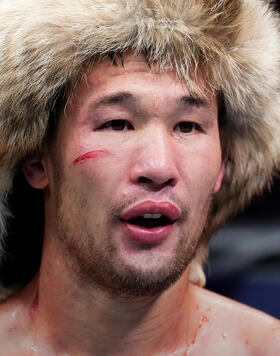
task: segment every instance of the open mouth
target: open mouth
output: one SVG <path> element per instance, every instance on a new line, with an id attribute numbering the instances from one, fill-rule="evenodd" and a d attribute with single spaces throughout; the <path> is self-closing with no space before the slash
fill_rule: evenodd
<path id="1" fill-rule="evenodd" d="M 153 228 L 160 227 L 172 224 L 172 222 L 167 216 L 160 214 L 144 214 L 128 221 L 127 222 L 133 225 L 141 226 L 147 228 Z"/>
<path id="2" fill-rule="evenodd" d="M 181 216 L 180 210 L 173 204 L 167 201 L 157 202 L 148 200 L 131 207 L 123 212 L 120 216 L 120 220 L 123 222 L 123 226 L 125 230 L 125 236 L 138 243 L 151 245 L 153 246 L 157 245 L 163 241 L 169 236 L 172 236 L 172 232 L 175 224 Z"/>

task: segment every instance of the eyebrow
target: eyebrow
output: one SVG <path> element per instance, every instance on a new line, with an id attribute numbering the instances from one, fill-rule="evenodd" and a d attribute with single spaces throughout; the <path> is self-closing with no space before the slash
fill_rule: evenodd
<path id="1" fill-rule="evenodd" d="M 111 94 L 110 96 L 110 94 L 94 101 L 91 106 L 95 108 L 102 106 L 119 105 L 119 104 L 126 105 L 134 103 L 137 101 L 135 97 L 131 93 L 127 92 L 117 92 L 119 93 Z"/>
<path id="2" fill-rule="evenodd" d="M 186 95 L 188 96 L 184 96 L 179 99 L 179 104 L 180 104 L 186 107 L 194 106 L 199 107 L 210 108 L 210 105 L 207 100 L 200 97 L 191 95 Z"/>
<path id="3" fill-rule="evenodd" d="M 98 107 L 116 105 L 121 105 L 125 106 L 129 108 L 135 107 L 135 106 L 139 101 L 136 96 L 129 92 L 118 92 L 116 93 L 107 95 L 100 98 L 96 100 L 91 104 L 91 109 L 89 110 L 100 108 Z M 198 96 L 190 95 L 185 95 L 176 100 L 176 106 L 182 109 L 186 109 L 191 107 L 195 107 L 199 108 L 202 107 L 208 109 L 211 107 L 207 100 L 202 98 Z"/>

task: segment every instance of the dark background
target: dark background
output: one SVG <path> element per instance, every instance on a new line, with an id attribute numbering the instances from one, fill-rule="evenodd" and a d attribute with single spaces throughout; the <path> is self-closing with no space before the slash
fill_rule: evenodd
<path id="1" fill-rule="evenodd" d="M 279 301 L 280 295 L 280 179 L 277 179 L 270 192 L 268 192 L 262 197 L 254 200 L 250 206 L 244 212 L 233 219 L 216 233 L 212 239 L 210 245 L 210 256 L 207 268 L 207 288 L 224 295 L 264 311 L 280 319 L 280 305 Z"/>

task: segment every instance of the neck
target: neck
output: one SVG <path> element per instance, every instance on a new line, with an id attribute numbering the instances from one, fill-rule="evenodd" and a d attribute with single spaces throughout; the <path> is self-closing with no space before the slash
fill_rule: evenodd
<path id="1" fill-rule="evenodd" d="M 173 286 L 158 296 L 137 298 L 114 297 L 101 290 L 73 278 L 73 271 L 64 264 L 61 258 L 50 258 L 50 254 L 43 256 L 41 270 L 36 282 L 32 283 L 32 299 L 30 303 L 29 316 L 33 325 L 33 330 L 39 333 L 43 343 L 51 345 L 55 352 L 66 352 L 87 355 L 132 355 L 136 354 L 147 355 L 169 355 L 173 353 L 180 355 L 179 350 L 185 351 L 193 338 L 196 321 L 193 297 L 188 282 L 188 269 L 183 275 Z"/>

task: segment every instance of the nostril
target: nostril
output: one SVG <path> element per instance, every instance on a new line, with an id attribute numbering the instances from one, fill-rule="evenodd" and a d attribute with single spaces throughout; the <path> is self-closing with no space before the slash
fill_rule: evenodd
<path id="1" fill-rule="evenodd" d="M 166 185 L 175 186 L 176 184 L 176 179 L 172 178 L 170 179 L 165 183 Z"/>
<path id="2" fill-rule="evenodd" d="M 146 177 L 142 176 L 141 175 L 138 179 L 139 182 L 142 183 L 152 183 L 152 180 Z"/>
<path id="3" fill-rule="evenodd" d="M 165 181 L 160 181 L 154 180 L 144 176 L 140 176 L 139 178 L 138 176 L 138 183 L 146 184 L 150 186 L 153 186 L 158 189 L 161 189 L 166 186 L 175 186 L 176 184 L 176 179 L 172 178 L 169 179 Z"/>

